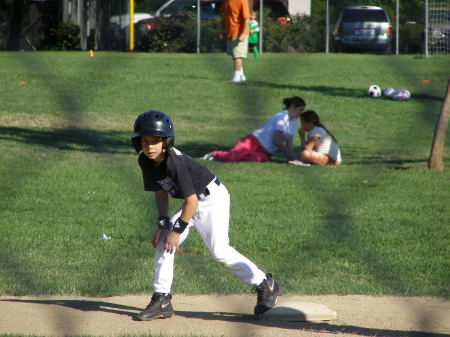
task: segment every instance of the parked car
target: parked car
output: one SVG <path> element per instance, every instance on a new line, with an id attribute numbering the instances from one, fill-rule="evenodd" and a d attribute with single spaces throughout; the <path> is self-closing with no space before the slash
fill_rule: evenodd
<path id="1" fill-rule="evenodd" d="M 288 9 L 288 0 L 264 0 L 263 5 L 263 10 L 267 12 L 270 19 L 279 23 L 282 25 L 287 25 L 291 23 L 291 18 Z M 260 0 L 253 0 L 253 8 L 256 12 L 260 10 Z"/>
<path id="2" fill-rule="evenodd" d="M 377 51 L 387 53 L 391 53 L 393 27 L 389 18 L 386 12 L 383 8 L 375 6 L 353 6 L 344 8 L 339 15 L 333 34 L 334 44 L 337 51 L 359 50 L 362 51 Z"/>
<path id="3" fill-rule="evenodd" d="M 155 16 L 161 18 L 166 17 L 166 18 L 183 11 L 192 12 L 197 13 L 197 0 L 170 0 L 165 3 L 156 11 Z M 200 15 L 203 20 L 212 19 L 219 15 L 220 15 L 220 0 L 200 0 Z"/>
<path id="4" fill-rule="evenodd" d="M 429 41 L 431 48 L 444 50 L 448 51 L 450 47 L 449 44 L 450 22 L 450 8 L 433 8 L 429 10 L 429 14 L 428 18 L 429 22 Z"/>
<path id="5" fill-rule="evenodd" d="M 115 15 L 110 17 L 109 24 L 109 29 L 108 36 L 109 40 L 108 44 L 112 50 L 128 50 L 127 41 L 127 37 L 129 26 L 129 14 L 123 14 L 121 15 Z M 135 44 L 138 44 L 146 35 L 152 28 L 153 16 L 147 13 L 135 13 L 133 20 L 134 26 Z"/>
<path id="6" fill-rule="evenodd" d="M 166 18 L 178 13 L 185 11 L 196 13 L 197 11 L 197 0 L 167 0 L 155 13 L 155 18 Z M 264 10 L 268 12 L 268 16 L 273 20 L 279 21 L 282 24 L 290 21 L 287 4 L 287 0 L 264 0 Z M 220 10 L 221 0 L 200 0 L 201 17 L 203 20 L 212 19 L 220 15 L 221 15 Z M 259 0 L 253 0 L 253 7 L 256 11 L 259 10 Z"/>

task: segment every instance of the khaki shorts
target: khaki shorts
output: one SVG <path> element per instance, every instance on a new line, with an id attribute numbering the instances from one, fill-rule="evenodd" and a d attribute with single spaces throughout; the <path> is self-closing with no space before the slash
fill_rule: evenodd
<path id="1" fill-rule="evenodd" d="M 243 42 L 239 41 L 239 38 L 231 38 L 227 39 L 227 54 L 231 56 L 233 57 L 231 58 L 245 58 L 247 57 L 248 45 L 248 35 Z"/>

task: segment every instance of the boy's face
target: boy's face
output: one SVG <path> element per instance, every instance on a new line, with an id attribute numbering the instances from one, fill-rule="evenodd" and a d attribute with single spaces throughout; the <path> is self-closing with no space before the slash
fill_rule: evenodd
<path id="1" fill-rule="evenodd" d="M 161 162 L 164 160 L 164 156 L 165 150 L 163 147 L 163 141 L 162 137 L 156 136 L 142 136 L 141 139 L 141 146 L 142 150 L 147 157 L 152 160 L 156 162 Z"/>

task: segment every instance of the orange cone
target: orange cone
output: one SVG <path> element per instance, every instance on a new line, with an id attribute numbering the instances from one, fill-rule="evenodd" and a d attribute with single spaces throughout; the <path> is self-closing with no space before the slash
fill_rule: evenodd
<path id="1" fill-rule="evenodd" d="M 94 57 L 94 52 L 91 48 L 89 51 L 89 55 L 90 57 Z"/>

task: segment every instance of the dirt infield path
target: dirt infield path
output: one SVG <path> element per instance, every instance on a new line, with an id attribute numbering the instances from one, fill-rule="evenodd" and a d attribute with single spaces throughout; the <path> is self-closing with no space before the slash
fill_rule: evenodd
<path id="1" fill-rule="evenodd" d="M 48 336 L 68 336 L 81 335 L 104 336 L 132 335 L 179 336 L 237 337 L 270 336 L 329 336 L 338 334 L 342 336 L 426 336 L 439 337 L 450 337 L 450 301 L 436 298 L 351 296 L 284 296 L 280 299 L 279 304 L 295 301 L 323 304 L 336 311 L 338 315 L 337 320 L 322 322 L 292 322 L 269 320 L 256 320 L 251 316 L 255 300 L 254 296 L 246 295 L 214 296 L 210 295 L 194 296 L 175 295 L 172 301 L 177 315 L 169 319 L 146 322 L 133 321 L 133 316 L 148 304 L 149 296 L 132 296 L 97 298 L 88 298 L 61 296 L 41 297 L 0 297 L 0 333 Z"/>

